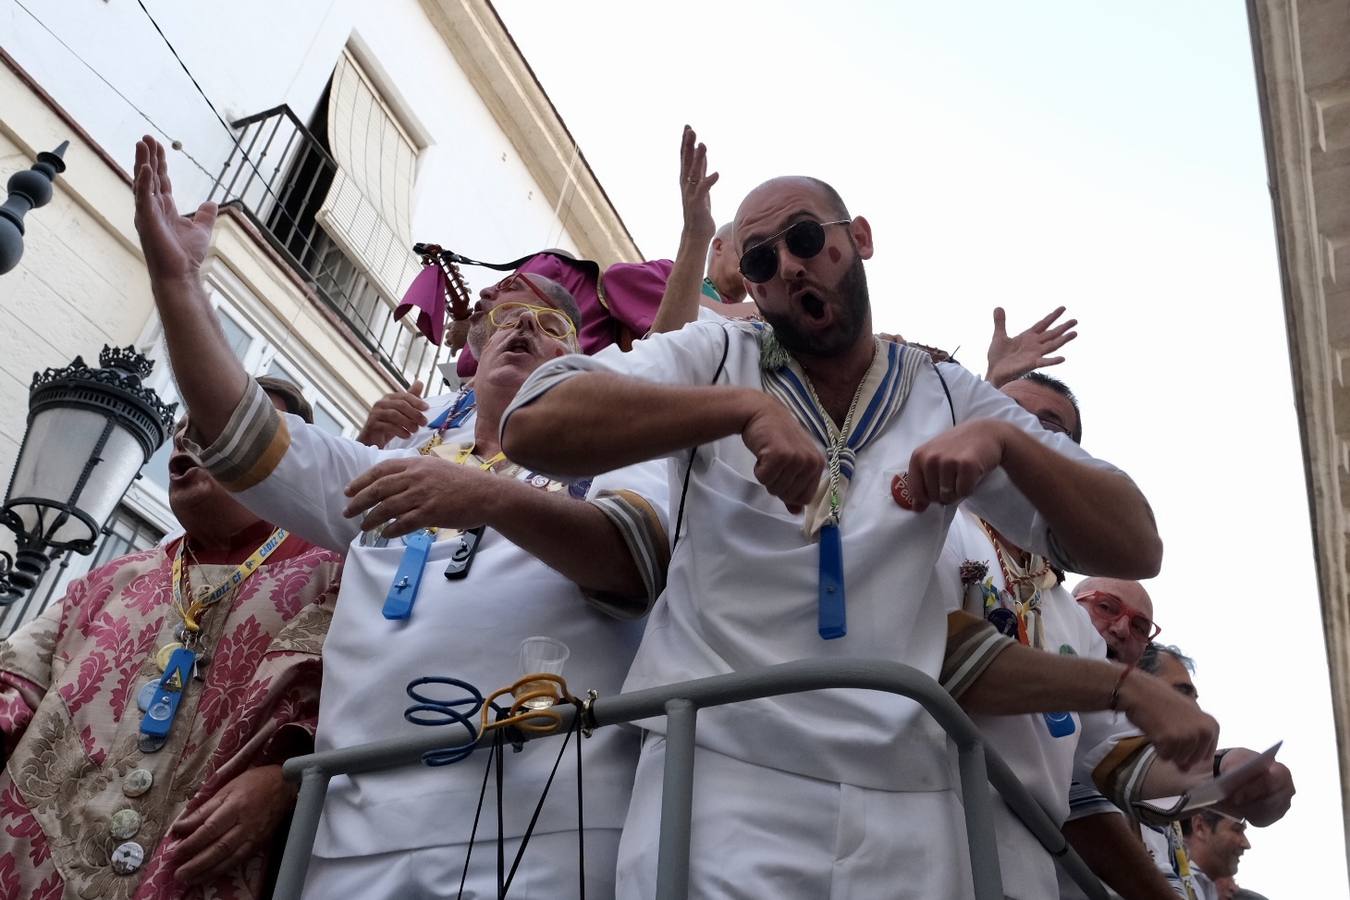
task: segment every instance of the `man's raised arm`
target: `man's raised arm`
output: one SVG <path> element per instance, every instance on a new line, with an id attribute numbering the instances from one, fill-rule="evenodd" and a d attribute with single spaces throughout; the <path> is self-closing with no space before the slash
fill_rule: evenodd
<path id="1" fill-rule="evenodd" d="M 225 428 L 248 384 L 248 375 L 234 355 L 206 295 L 200 279 L 200 267 L 206 255 L 217 212 L 215 203 L 203 203 L 191 218 L 180 215 L 174 201 L 163 146 L 147 135 L 137 143 L 135 155 L 135 225 L 140 237 L 155 301 L 164 329 L 172 370 L 190 413 L 195 434 L 205 443 L 213 442 Z"/>

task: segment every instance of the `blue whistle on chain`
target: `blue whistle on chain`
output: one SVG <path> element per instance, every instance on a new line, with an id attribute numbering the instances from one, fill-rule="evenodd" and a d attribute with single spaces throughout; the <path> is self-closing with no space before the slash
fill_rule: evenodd
<path id="1" fill-rule="evenodd" d="M 827 640 L 841 638 L 847 634 L 846 618 L 845 585 L 842 555 L 842 540 L 837 522 L 828 522 L 819 531 L 819 570 L 818 631 L 821 638 Z"/>
<path id="2" fill-rule="evenodd" d="M 160 680 L 154 697 L 144 713 L 140 726 L 140 734 L 160 738 L 167 737 L 192 674 L 196 659 L 195 652 L 181 646 L 173 652 Z"/>

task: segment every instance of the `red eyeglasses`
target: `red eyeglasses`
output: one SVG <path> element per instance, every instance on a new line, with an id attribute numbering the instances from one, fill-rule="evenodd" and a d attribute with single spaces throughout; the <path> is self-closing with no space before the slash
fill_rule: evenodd
<path id="1" fill-rule="evenodd" d="M 554 304 L 531 279 L 519 272 L 510 274 L 490 288 L 499 294 L 521 287 L 524 287 L 530 292 L 546 307 L 553 308 Z"/>
<path id="2" fill-rule="evenodd" d="M 1145 614 L 1126 603 L 1114 595 L 1099 591 L 1090 591 L 1074 598 L 1086 607 L 1093 619 L 1105 625 L 1112 625 L 1123 617 L 1129 617 L 1129 627 L 1132 634 L 1143 642 L 1153 641 L 1160 633 L 1162 629 Z"/>

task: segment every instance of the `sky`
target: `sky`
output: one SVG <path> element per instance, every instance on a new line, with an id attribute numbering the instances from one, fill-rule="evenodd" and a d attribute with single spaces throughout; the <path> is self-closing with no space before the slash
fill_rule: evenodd
<path id="1" fill-rule="evenodd" d="M 994 305 L 1003 305 L 1016 331 L 1060 304 L 1082 322 L 1067 363 L 1054 370 L 1081 398 L 1086 448 L 1129 471 L 1151 499 L 1167 549 L 1163 572 L 1149 583 L 1162 636 L 1196 658 L 1200 701 L 1222 724 L 1221 744 L 1264 748 L 1278 740 L 1300 790 L 1287 817 L 1267 829 L 1252 829 L 1237 881 L 1270 896 L 1347 897 L 1346 862 L 1326 661 L 1248 26 L 1243 4 L 1045 0 L 1036 3 L 686 2 L 661 5 L 594 0 L 584 5 L 495 0 L 497 8 L 647 258 L 671 256 L 679 236 L 678 141 L 687 122 L 708 145 L 710 166 L 722 174 L 712 197 L 715 217 L 727 221 L 748 189 L 773 175 L 810 174 L 834 183 L 852 210 L 872 223 L 877 256 L 867 266 L 876 328 L 951 350 L 972 369 L 982 372 Z"/>

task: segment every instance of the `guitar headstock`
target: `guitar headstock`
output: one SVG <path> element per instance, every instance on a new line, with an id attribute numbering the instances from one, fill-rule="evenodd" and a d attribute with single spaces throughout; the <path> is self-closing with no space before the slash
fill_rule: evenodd
<path id="1" fill-rule="evenodd" d="M 425 243 L 418 243 L 413 245 L 413 251 L 421 256 L 422 266 L 439 265 L 446 278 L 445 289 L 451 321 L 463 321 L 468 319 L 471 313 L 472 295 L 458 266 L 443 249 L 440 245 Z"/>

